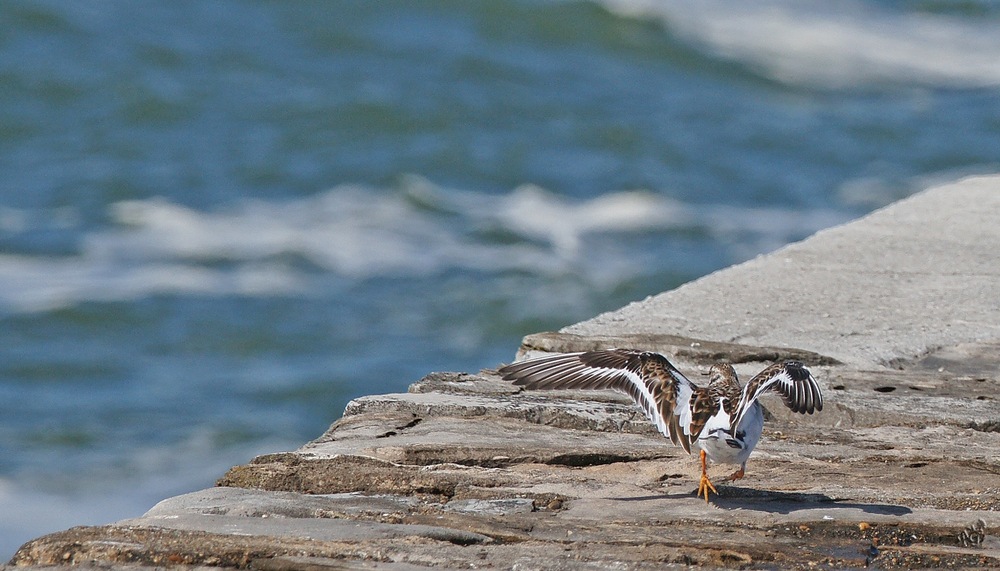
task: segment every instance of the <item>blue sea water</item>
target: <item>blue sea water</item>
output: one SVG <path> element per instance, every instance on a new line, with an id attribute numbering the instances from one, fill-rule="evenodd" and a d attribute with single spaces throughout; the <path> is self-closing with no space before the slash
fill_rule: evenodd
<path id="1" fill-rule="evenodd" d="M 511 359 L 522 335 L 573 323 L 794 241 L 941 181 L 1000 168 L 1000 5 L 985 1 L 731 2 L 700 0 L 309 2 L 13 0 L 0 6 L 0 560 L 9 557 L 21 542 L 50 531 L 137 516 L 164 497 L 210 486 L 227 468 L 261 453 L 292 449 L 322 433 L 355 395 L 399 391 L 431 370 L 479 370 Z"/>

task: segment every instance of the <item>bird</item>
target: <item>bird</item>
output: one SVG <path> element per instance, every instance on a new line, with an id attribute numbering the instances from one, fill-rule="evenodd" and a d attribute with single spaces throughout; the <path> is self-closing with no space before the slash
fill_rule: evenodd
<path id="1" fill-rule="evenodd" d="M 697 495 L 709 502 L 709 492 L 719 495 L 707 472 L 708 463 L 732 464 L 740 467 L 723 481 L 734 481 L 744 477 L 748 458 L 760 439 L 764 421 L 763 410 L 757 398 L 769 391 L 779 392 L 785 405 L 795 413 L 810 414 L 823 409 L 823 397 L 817 381 L 803 362 L 792 360 L 771 364 L 741 386 L 735 369 L 726 362 L 710 366 L 707 386 L 699 386 L 688 379 L 663 355 L 656 352 L 617 348 L 604 350 L 553 354 L 505 365 L 497 369 L 502 378 L 526 389 L 564 389 L 595 390 L 610 389 L 629 395 L 662 434 L 688 453 L 699 450 L 701 473 Z"/>

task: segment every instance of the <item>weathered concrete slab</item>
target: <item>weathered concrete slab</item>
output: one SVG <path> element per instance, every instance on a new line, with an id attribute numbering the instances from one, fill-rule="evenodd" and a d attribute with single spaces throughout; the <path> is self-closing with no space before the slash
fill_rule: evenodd
<path id="1" fill-rule="evenodd" d="M 996 249 L 1000 243 L 1000 176 L 969 178 L 915 195 L 851 223 L 818 232 L 808 239 L 742 264 L 722 270 L 672 290 L 566 328 L 562 332 L 588 337 L 646 334 L 666 334 L 759 346 L 791 347 L 812 351 L 860 367 L 905 363 L 937 348 L 1000 339 L 1000 266 Z"/>
<path id="2" fill-rule="evenodd" d="M 268 569 L 357 569 L 474 568 L 569 569 L 756 568 L 1000 568 L 1000 268 L 991 257 L 1000 247 L 1000 178 L 974 178 L 927 192 L 848 225 L 822 232 L 809 240 L 565 330 L 527 336 L 521 353 L 625 346 L 663 351 L 697 383 L 711 364 L 725 359 L 746 377 L 774 360 L 797 358 L 809 364 L 825 392 L 826 409 L 813 417 L 790 414 L 776 398 L 764 399 L 768 423 L 743 481 L 721 485 L 711 504 L 695 497 L 698 462 L 662 438 L 624 396 L 601 392 L 524 392 L 491 373 L 433 373 L 411 386 L 409 393 L 356 398 L 325 434 L 295 451 L 261 456 L 224 474 L 215 488 L 164 500 L 142 517 L 107 526 L 76 528 L 31 541 L 18 552 L 10 565 L 138 569 L 181 566 Z"/>

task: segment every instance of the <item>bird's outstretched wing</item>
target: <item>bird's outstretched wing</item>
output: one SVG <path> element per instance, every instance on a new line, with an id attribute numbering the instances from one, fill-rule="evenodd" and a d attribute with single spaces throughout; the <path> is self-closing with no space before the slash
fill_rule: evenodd
<path id="1" fill-rule="evenodd" d="M 500 368 L 499 372 L 503 378 L 530 389 L 574 389 L 589 390 L 612 389 L 629 395 L 662 433 L 690 453 L 691 445 L 699 434 L 692 434 L 692 402 L 705 391 L 684 377 L 664 356 L 657 353 L 623 349 L 558 354 L 514 363 Z"/>
<path id="2" fill-rule="evenodd" d="M 788 361 L 769 366 L 752 378 L 743 389 L 732 427 L 738 427 L 744 415 L 761 394 L 769 390 L 780 393 L 786 406 L 795 413 L 812 414 L 816 411 L 821 411 L 823 407 L 823 399 L 818 383 L 803 363 L 796 361 Z"/>

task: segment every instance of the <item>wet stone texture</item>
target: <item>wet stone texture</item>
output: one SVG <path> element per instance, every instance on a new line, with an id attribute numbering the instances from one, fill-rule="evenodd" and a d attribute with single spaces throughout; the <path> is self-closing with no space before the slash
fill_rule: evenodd
<path id="1" fill-rule="evenodd" d="M 771 360 L 794 356 L 809 362 L 825 390 L 827 409 L 813 416 L 792 415 L 773 396 L 764 401 L 769 413 L 764 438 L 749 462 L 747 477 L 736 483 L 721 483 L 709 504 L 695 497 L 698 461 L 661 437 L 626 398 L 611 392 L 525 392 L 492 374 L 436 373 L 412 385 L 408 393 L 357 398 L 325 435 L 293 452 L 261 456 L 224 474 L 215 488 L 165 500 L 142 517 L 106 526 L 74 528 L 26 543 L 10 566 L 80 566 L 102 568 L 182 567 L 231 567 L 255 569 L 395 569 L 442 568 L 599 569 L 724 568 L 755 569 L 1000 567 L 1000 434 L 996 398 L 999 381 L 993 346 L 949 348 L 891 368 L 869 371 L 845 367 L 820 355 L 766 348 L 708 345 L 672 337 L 624 340 L 668 352 L 696 383 L 709 362 L 730 357 L 741 374 L 751 374 Z M 545 349 L 622 345 L 622 338 L 586 339 L 547 333 Z M 709 472 L 720 479 L 732 468 L 720 465 Z M 537 339 L 527 338 L 524 351 L 538 351 Z"/>

